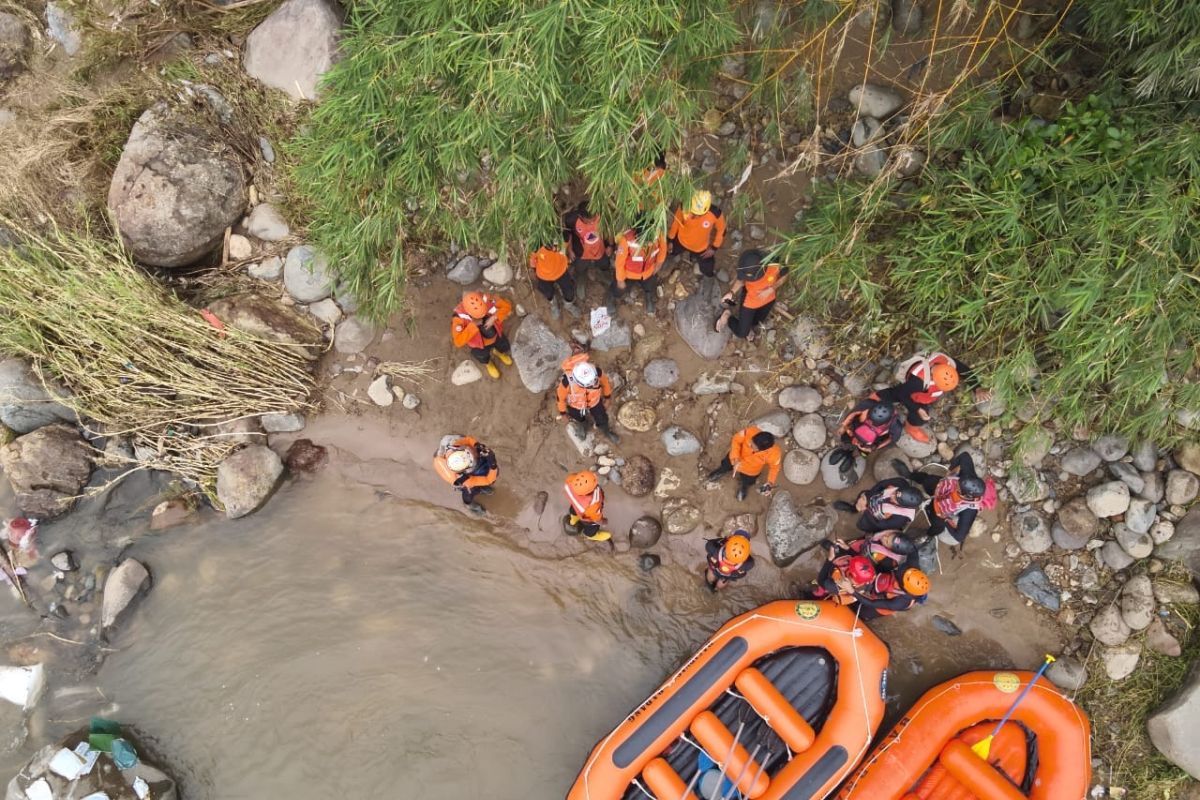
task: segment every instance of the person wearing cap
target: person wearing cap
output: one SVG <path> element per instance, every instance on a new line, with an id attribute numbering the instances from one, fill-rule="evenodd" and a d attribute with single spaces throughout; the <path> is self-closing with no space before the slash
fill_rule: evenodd
<path id="1" fill-rule="evenodd" d="M 717 539 L 709 539 L 705 541 L 706 555 L 705 581 L 710 590 L 714 593 L 745 577 L 755 567 L 755 560 L 751 554 L 751 545 L 747 532 L 740 529 L 728 537 Z"/>
<path id="2" fill-rule="evenodd" d="M 434 469 L 440 477 L 461 493 L 462 501 L 471 512 L 481 515 L 486 511 L 476 499 L 479 494 L 492 494 L 498 475 L 498 462 L 492 450 L 472 437 L 451 434 L 443 438 L 433 459 Z"/>
<path id="3" fill-rule="evenodd" d="M 764 251 L 753 249 L 743 253 L 740 258 L 736 277 L 729 291 L 722 300 L 725 309 L 716 321 L 715 328 L 720 333 L 727 325 L 734 335 L 742 339 L 750 337 L 754 329 L 766 320 L 776 301 L 778 288 L 788 273 L 788 268 L 770 260 Z"/>
<path id="4" fill-rule="evenodd" d="M 927 574 L 914 565 L 903 565 L 895 571 L 879 570 L 871 584 L 854 592 L 855 600 L 859 606 L 859 617 L 864 620 L 870 620 L 908 610 L 917 605 L 921 605 L 927 600 L 930 589 L 930 581 Z"/>
<path id="5" fill-rule="evenodd" d="M 925 533 L 929 536 L 939 536 L 946 544 L 960 545 L 964 542 L 980 510 L 993 508 L 998 500 L 994 482 L 991 478 L 983 479 L 977 473 L 970 453 L 965 451 L 960 453 L 951 461 L 947 473 L 942 475 L 921 471 L 913 472 L 904 462 L 897 459 L 892 462 L 893 466 L 901 476 L 918 483 L 931 498 L 930 507 L 930 526 Z"/>
<path id="6" fill-rule="evenodd" d="M 585 427 L 589 418 L 606 437 L 615 443 L 619 441 L 619 436 L 611 430 L 605 403 L 612 395 L 611 382 L 598 366 L 591 362 L 587 353 L 582 352 L 571 356 L 562 363 L 563 374 L 557 385 L 557 398 L 558 418 L 568 417 L 576 423 Z"/>
<path id="7" fill-rule="evenodd" d="M 711 192 L 704 190 L 695 191 L 685 207 L 679 207 L 674 213 L 668 234 L 673 254 L 685 252 L 696 262 L 702 275 L 706 277 L 714 277 L 716 253 L 723 243 L 726 230 L 726 222 L 719 207 L 713 206 Z"/>
<path id="8" fill-rule="evenodd" d="M 566 252 L 561 244 L 554 246 L 545 243 L 529 256 L 530 269 L 534 274 L 534 287 L 549 301 L 551 318 L 558 320 L 561 315 L 557 297 L 561 294 L 563 306 L 572 317 L 580 317 L 580 312 L 574 304 L 576 296 L 576 282 L 570 269 Z"/>
<path id="9" fill-rule="evenodd" d="M 773 434 L 752 425 L 738 432 L 733 436 L 729 452 L 716 469 L 707 476 L 707 481 L 714 482 L 730 472 L 736 472 L 738 482 L 736 497 L 739 501 L 744 500 L 749 489 L 755 485 L 763 470 L 767 469 L 767 478 L 759 489 L 761 494 L 769 495 L 773 489 L 778 477 L 782 461 L 782 454 Z"/>
<path id="10" fill-rule="evenodd" d="M 616 299 L 624 296 L 628 282 L 633 281 L 640 285 L 644 295 L 647 312 L 651 314 L 655 312 L 660 269 L 666 258 L 667 253 L 666 238 L 661 232 L 654 238 L 653 225 L 647 215 L 640 215 L 634 226 L 626 231 L 618 240 L 614 264 L 615 280 L 610 292 L 614 311 Z"/>
<path id="11" fill-rule="evenodd" d="M 476 291 L 466 291 L 453 312 L 451 330 L 453 343 L 456 347 L 469 349 L 474 359 L 485 366 L 490 378 L 499 379 L 500 372 L 493 359 L 507 366 L 513 363 L 510 353 L 510 344 L 503 331 L 505 320 L 512 314 L 512 305 L 505 299 Z"/>
<path id="12" fill-rule="evenodd" d="M 924 494 L 904 478 L 890 478 L 879 482 L 870 488 L 860 493 L 853 504 L 840 500 L 834 501 L 832 505 L 836 510 L 861 514 L 857 526 L 860 530 L 872 533 L 882 531 L 903 530 L 912 522 L 925 499 Z"/>
<path id="13" fill-rule="evenodd" d="M 566 243 L 572 275 L 577 285 L 577 297 L 584 298 L 587 276 L 592 273 L 598 276 L 608 276 L 611 272 L 611 244 L 604 238 L 601 228 L 599 216 L 591 212 L 588 199 L 584 199 L 573 208 L 565 213 L 562 218 L 563 238 Z"/>
<path id="14" fill-rule="evenodd" d="M 931 417 L 930 408 L 942 396 L 958 387 L 961 381 L 974 388 L 975 402 L 981 402 L 991 397 L 990 393 L 980 387 L 971 368 L 961 361 L 941 352 L 937 352 L 927 355 L 918 356 L 902 365 L 904 381 L 880 391 L 876 395 L 883 401 L 902 404 L 908 412 L 904 430 L 914 439 L 921 442 L 929 442 L 929 435 L 924 429 Z"/>
<path id="15" fill-rule="evenodd" d="M 570 535 L 581 535 L 593 541 L 606 541 L 611 539 L 611 532 L 602 529 L 604 519 L 604 492 L 599 486 L 597 475 L 589 470 L 569 474 L 564 483 L 564 490 L 570 505 L 567 515 L 564 519 L 564 528 Z"/>

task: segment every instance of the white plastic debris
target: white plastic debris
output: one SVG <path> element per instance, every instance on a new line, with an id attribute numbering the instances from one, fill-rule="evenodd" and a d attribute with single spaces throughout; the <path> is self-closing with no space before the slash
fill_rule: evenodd
<path id="1" fill-rule="evenodd" d="M 44 670 L 41 664 L 26 667 L 8 666 L 0 666 L 0 698 L 26 709 L 36 704 L 44 688 Z"/>

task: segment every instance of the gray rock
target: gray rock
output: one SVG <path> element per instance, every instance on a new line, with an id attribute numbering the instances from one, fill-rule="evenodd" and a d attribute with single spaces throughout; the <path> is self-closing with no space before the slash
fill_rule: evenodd
<path id="1" fill-rule="evenodd" d="M 279 280 L 283 273 L 283 260 L 277 256 L 271 256 L 266 258 L 260 263 L 256 264 L 252 264 L 248 267 L 247 271 L 250 276 L 259 280 L 273 282 Z"/>
<path id="2" fill-rule="evenodd" d="M 934 615 L 930 621 L 933 627 L 948 636 L 954 637 L 962 635 L 962 631 L 957 625 L 947 618 L 940 615 Z"/>
<path id="3" fill-rule="evenodd" d="M 1138 631 L 1146 629 L 1155 617 L 1156 606 L 1152 583 L 1148 575 L 1135 575 L 1126 583 L 1121 592 L 1120 603 L 1120 611 L 1122 619 L 1128 627 L 1134 631 Z"/>
<path id="4" fill-rule="evenodd" d="M 1135 563 L 1136 559 L 1129 555 L 1116 540 L 1105 541 L 1100 550 L 1100 558 L 1103 562 L 1110 570 L 1117 571 L 1123 570 Z"/>
<path id="5" fill-rule="evenodd" d="M 480 259 L 472 255 L 465 255 L 452 266 L 447 273 L 447 279 L 464 286 L 474 283 L 480 279 L 484 268 Z"/>
<path id="6" fill-rule="evenodd" d="M 482 379 L 482 372 L 477 363 L 472 359 L 465 359 L 456 366 L 450 378 L 451 384 L 455 386 L 464 386 Z"/>
<path id="7" fill-rule="evenodd" d="M 860 397 L 866 394 L 870 388 L 872 378 L 860 372 L 849 372 L 843 376 L 843 387 L 846 393 L 856 398 Z"/>
<path id="8" fill-rule="evenodd" d="M 812 317 L 803 314 L 798 316 L 793 323 L 789 335 L 798 352 L 806 357 L 818 360 L 823 358 L 829 353 L 831 346 L 827 336 L 822 325 Z"/>
<path id="9" fill-rule="evenodd" d="M 28 26 L 14 14 L 0 11 L 0 81 L 8 80 L 25 71 L 32 48 L 32 37 Z"/>
<path id="10" fill-rule="evenodd" d="M 376 405 L 382 407 L 389 407 L 394 403 L 395 397 L 389 384 L 389 379 L 387 375 L 379 375 L 369 385 L 367 391 L 368 398 Z"/>
<path id="11" fill-rule="evenodd" d="M 886 146 L 878 143 L 873 143 L 868 145 L 855 155 L 853 163 L 856 170 L 861 174 L 868 177 L 875 177 L 882 172 L 887 163 L 888 157 Z"/>
<path id="12" fill-rule="evenodd" d="M 732 390 L 733 380 L 732 374 L 725 372 L 702 372 L 690 389 L 693 394 L 699 396 L 708 396 L 728 393 Z"/>
<path id="13" fill-rule="evenodd" d="M 877 120 L 868 116 L 864 116 L 856 120 L 852 128 L 851 135 L 851 142 L 856 147 L 862 147 L 875 138 L 882 130 L 882 124 Z"/>
<path id="14" fill-rule="evenodd" d="M 777 566 L 785 567 L 791 564 L 799 555 L 815 546 L 832 532 L 835 522 L 835 514 L 829 507 L 821 506 L 797 507 L 794 500 L 787 491 L 775 490 L 764 523 L 764 532 L 772 559 Z"/>
<path id="15" fill-rule="evenodd" d="M 1131 452 L 1134 466 L 1139 470 L 1143 472 L 1149 472 L 1155 470 L 1157 463 L 1158 448 L 1154 442 L 1149 440 L 1141 440 L 1134 445 Z"/>
<path id="16" fill-rule="evenodd" d="M 1060 689 L 1073 692 L 1082 689 L 1086 683 L 1088 675 L 1085 664 L 1070 656 L 1060 656 L 1046 671 L 1045 675 L 1048 680 Z"/>
<path id="17" fill-rule="evenodd" d="M 1186 505 L 1194 500 L 1200 492 L 1200 480 L 1192 473 L 1185 470 L 1178 469 L 1170 471 L 1167 475 L 1166 484 L 1164 495 L 1167 503 L 1173 505 Z"/>
<path id="18" fill-rule="evenodd" d="M 1153 586 L 1154 595 L 1157 602 L 1166 605 L 1195 605 L 1200 604 L 1200 593 L 1194 584 L 1177 582 L 1159 577 L 1154 581 Z"/>
<path id="19" fill-rule="evenodd" d="M 568 343 L 560 337 L 535 314 L 529 314 L 521 323 L 512 341 L 512 356 L 517 366 L 522 382 L 529 391 L 539 395 L 546 392 L 558 378 L 561 372 L 561 363 L 572 354 Z"/>
<path id="20" fill-rule="evenodd" d="M 230 146 L 214 138 L 208 130 L 180 113 L 172 112 L 165 103 L 159 103 L 144 112 L 134 126 L 113 175 L 107 203 L 124 241 L 137 261 L 158 267 L 178 267 L 192 264 L 215 249 L 222 242 L 225 230 L 239 220 L 246 205 L 246 185 L 240 159 Z"/>
<path id="21" fill-rule="evenodd" d="M 657 358 L 647 363 L 644 369 L 643 378 L 647 384 L 653 388 L 662 389 L 667 388 L 675 384 L 679 378 L 679 369 L 677 363 L 671 358 Z"/>
<path id="22" fill-rule="evenodd" d="M 482 276 L 485 281 L 497 286 L 507 286 L 512 280 L 514 276 L 514 271 L 510 263 L 503 256 L 497 260 L 483 270 Z"/>
<path id="23" fill-rule="evenodd" d="M 1049 495 L 1049 486 L 1040 473 L 1033 470 L 1020 470 L 1011 473 L 1005 485 L 1008 490 L 1018 504 L 1032 504 L 1046 499 Z"/>
<path id="24" fill-rule="evenodd" d="M 655 546 L 661 537 L 662 531 L 662 523 L 657 519 L 650 516 L 642 516 L 632 524 L 629 534 L 629 540 L 631 547 L 645 549 Z"/>
<path id="25" fill-rule="evenodd" d="M 68 393 L 60 386 L 51 382 L 48 389 L 25 360 L 17 358 L 8 358 L 0 361 L 0 422 L 18 434 L 29 433 L 41 427 L 60 422 L 75 423 L 77 419 L 75 412 L 59 402 L 54 398 L 67 399 Z"/>
<path id="26" fill-rule="evenodd" d="M 1004 397 L 997 392 L 988 399 L 976 402 L 975 406 L 978 411 L 988 417 L 997 417 L 1001 416 L 1005 413 L 1007 406 Z"/>
<path id="27" fill-rule="evenodd" d="M 0 449 L 0 466 L 12 485 L 17 505 L 27 517 L 47 520 L 60 516 L 73 508 L 83 488 L 89 481 L 93 468 L 90 448 L 74 427 L 63 424 L 56 424 L 43 427 L 17 438 Z"/>
<path id="28" fill-rule="evenodd" d="M 649 459 L 641 455 L 633 455 L 628 458 L 625 465 L 622 469 L 622 488 L 628 494 L 634 497 L 643 497 L 649 494 L 655 488 L 656 478 L 654 465 Z"/>
<path id="29" fill-rule="evenodd" d="M 1101 660 L 1105 668 L 1106 673 L 1110 680 L 1117 681 L 1123 680 L 1133 673 L 1140 659 L 1141 645 L 1135 642 L 1128 642 L 1116 647 L 1106 648 L 1101 651 Z"/>
<path id="30" fill-rule="evenodd" d="M 57 570 L 63 572 L 70 572 L 78 569 L 78 563 L 72 552 L 68 550 L 62 550 L 55 554 L 51 558 L 51 565 Z"/>
<path id="31" fill-rule="evenodd" d="M 893 90 L 869 83 L 865 83 L 853 87 L 848 94 L 848 99 L 859 115 L 863 115 L 881 119 L 888 117 L 900 108 L 904 102 L 902 97 Z"/>
<path id="32" fill-rule="evenodd" d="M 1090 447 L 1084 446 L 1079 446 L 1073 448 L 1062 455 L 1060 462 L 1062 469 L 1072 475 L 1083 477 L 1098 469 L 1102 462 L 1100 455 Z"/>
<path id="33" fill-rule="evenodd" d="M 1162 475 L 1157 472 L 1143 472 L 1141 475 L 1143 482 L 1143 487 L 1140 493 L 1140 496 L 1156 504 L 1164 499 L 1165 493 L 1164 481 Z"/>
<path id="34" fill-rule="evenodd" d="M 701 444 L 697 437 L 682 427 L 676 426 L 669 426 L 660 436 L 668 455 L 674 457 L 689 455 L 701 452 Z"/>
<path id="35" fill-rule="evenodd" d="M 283 464 L 278 455 L 264 445 L 249 445 L 237 451 L 222 461 L 218 468 L 217 483 L 217 496 L 229 519 L 235 519 L 248 515 L 263 505 L 273 492 L 283 474 Z"/>
<path id="36" fill-rule="evenodd" d="M 360 317 L 354 316 L 346 319 L 337 326 L 334 339 L 334 346 L 337 352 L 344 354 L 355 354 L 360 353 L 368 347 L 374 339 L 377 332 L 373 324 Z"/>
<path id="37" fill-rule="evenodd" d="M 788 452 L 783 461 L 782 471 L 786 479 L 795 485 L 807 485 L 812 483 L 817 477 L 820 467 L 820 458 L 814 453 L 801 449 L 796 449 Z"/>
<path id="38" fill-rule="evenodd" d="M 925 150 L 915 146 L 906 144 L 902 144 L 892 148 L 891 160 L 902 177 L 913 177 L 921 171 L 927 162 L 927 156 Z"/>
<path id="39" fill-rule="evenodd" d="M 1105 645 L 1112 646 L 1122 645 L 1132 635 L 1132 630 L 1124 619 L 1117 604 L 1113 603 L 1099 610 L 1093 617 L 1089 625 L 1091 631 L 1096 640 Z"/>
<path id="40" fill-rule="evenodd" d="M 810 386 L 803 386 L 799 385 L 785 388 L 779 393 L 778 402 L 782 408 L 803 413 L 811 413 L 816 412 L 822 407 L 822 397 L 820 392 Z"/>
<path id="41" fill-rule="evenodd" d="M 1019 450 L 1021 462 L 1027 467 L 1039 467 L 1053 444 L 1053 438 L 1049 431 L 1041 428 L 1037 428 L 1023 434 Z"/>
<path id="42" fill-rule="evenodd" d="M 1087 505 L 1085 498 L 1081 496 L 1067 501 L 1058 511 L 1057 522 L 1062 531 L 1062 541 L 1056 536 L 1054 542 L 1064 549 L 1071 550 L 1082 549 L 1100 530 L 1100 521 Z"/>
<path id="43" fill-rule="evenodd" d="M 68 56 L 76 56 L 82 48 L 82 38 L 77 24 L 72 14 L 60 4 L 55 2 L 47 2 L 45 11 L 48 33 L 51 39 L 60 45 Z"/>
<path id="44" fill-rule="evenodd" d="M 1200 747 L 1195 746 L 1200 739 L 1200 661 L 1196 661 L 1183 685 L 1147 720 L 1147 729 L 1152 743 L 1166 759 L 1186 772 L 1193 778 L 1200 780 Z"/>
<path id="45" fill-rule="evenodd" d="M 1152 540 L 1156 546 L 1168 542 L 1173 536 L 1175 532 L 1175 527 L 1174 523 L 1164 520 L 1160 520 L 1151 527 L 1149 534 Z"/>
<path id="46" fill-rule="evenodd" d="M 310 314 L 325 325 L 336 325 L 338 321 L 342 318 L 342 311 L 335 301 L 331 298 L 326 298 L 310 305 L 306 308 Z"/>
<path id="47" fill-rule="evenodd" d="M 1059 611 L 1061 604 L 1061 598 L 1058 590 L 1051 582 L 1040 565 L 1033 563 L 1020 572 L 1014 581 L 1014 585 L 1020 594 L 1037 604 L 1053 612 Z"/>
<path id="48" fill-rule="evenodd" d="M 1182 645 L 1168 630 L 1161 618 L 1155 617 L 1148 626 L 1145 637 L 1145 644 L 1151 651 L 1171 657 L 1179 657 L 1182 653 Z"/>
<path id="49" fill-rule="evenodd" d="M 614 319 L 607 331 L 591 340 L 590 346 L 592 350 L 604 352 L 630 348 L 632 341 L 631 330 L 628 324 L 618 319 Z"/>
<path id="50" fill-rule="evenodd" d="M 754 420 L 751 424 L 763 430 L 772 434 L 777 438 L 785 437 L 789 432 L 791 428 L 791 420 L 790 416 L 786 411 L 780 410 L 776 410 Z"/>
<path id="51" fill-rule="evenodd" d="M 1140 534 L 1147 534 L 1155 520 L 1157 512 L 1155 505 L 1146 499 L 1140 498 L 1132 498 L 1125 514 L 1124 523 L 1131 531 Z"/>
<path id="52" fill-rule="evenodd" d="M 303 303 L 312 303 L 328 297 L 332 294 L 335 279 L 326 256 L 306 245 L 301 245 L 290 249 L 285 260 L 283 274 L 285 290 L 297 301 Z"/>
<path id="53" fill-rule="evenodd" d="M 915 34 L 921 30 L 923 19 L 923 10 L 918 0 L 892 0 L 892 26 L 896 33 L 907 36 Z"/>
<path id="54" fill-rule="evenodd" d="M 305 426 L 306 422 L 303 414 L 295 413 L 270 413 L 261 415 L 260 422 L 263 430 L 268 433 L 285 433 L 302 431 Z"/>
<path id="55" fill-rule="evenodd" d="M 1103 518 L 1113 517 L 1123 514 L 1129 506 L 1130 500 L 1130 491 L 1128 486 L 1120 481 L 1110 481 L 1093 487 L 1087 491 L 1087 502 L 1088 506 L 1096 516 Z"/>
<path id="56" fill-rule="evenodd" d="M 248 234 L 265 242 L 278 242 L 290 236 L 290 228 L 281 213 L 272 205 L 268 203 L 261 203 L 253 209 L 244 222 L 244 226 Z"/>
<path id="57" fill-rule="evenodd" d="M 565 435 L 583 458 L 592 458 L 595 454 L 596 438 L 595 429 L 570 421 L 564 427 Z"/>
<path id="58" fill-rule="evenodd" d="M 823 418 L 819 414 L 811 413 L 802 416 L 796 421 L 792 429 L 792 436 L 796 444 L 802 448 L 813 451 L 818 450 L 824 446 L 827 435 L 826 425 Z"/>
<path id="59" fill-rule="evenodd" d="M 1141 475 L 1131 464 L 1123 462 L 1115 462 L 1109 464 L 1109 471 L 1115 478 L 1125 483 L 1133 494 L 1140 494 L 1144 489 L 1144 480 Z"/>
<path id="60" fill-rule="evenodd" d="M 1130 445 L 1128 438 L 1115 435 L 1105 435 L 1096 439 L 1092 444 L 1093 449 L 1106 461 L 1113 462 L 1117 461 L 1128 453 Z"/>
<path id="61" fill-rule="evenodd" d="M 905 430 L 896 442 L 897 448 L 906 455 L 913 459 L 921 460 L 927 458 L 937 451 L 937 441 L 931 434 L 929 442 L 920 442 L 915 439 Z"/>
<path id="62" fill-rule="evenodd" d="M 127 558 L 108 574 L 104 585 L 101 612 L 101 626 L 106 630 L 113 626 L 136 598 L 149 588 L 151 581 L 150 573 L 144 565 L 135 559 Z"/>
<path id="63" fill-rule="evenodd" d="M 1017 514 L 1013 519 L 1012 533 L 1015 540 L 1022 551 L 1032 554 L 1042 553 L 1050 548 L 1052 541 L 1050 527 L 1045 517 L 1035 511 L 1028 511 Z"/>
<path id="64" fill-rule="evenodd" d="M 318 96 L 318 80 L 336 62 L 342 21 L 340 7 L 326 0 L 287 0 L 247 36 L 243 65 L 247 73 L 266 85 L 280 90 L 297 100 L 315 100 Z"/>
<path id="65" fill-rule="evenodd" d="M 677 535 L 689 533 L 694 530 L 702 520 L 702 512 L 686 500 L 676 498 L 665 506 L 663 510 L 663 524 L 668 534 Z"/>
<path id="66" fill-rule="evenodd" d="M 840 491 L 851 487 L 861 478 L 865 471 L 867 463 L 866 458 L 856 453 L 854 454 L 855 463 L 853 468 L 843 474 L 840 468 L 843 464 L 833 464 L 830 460 L 830 456 L 837 450 L 831 450 L 821 458 L 819 472 L 825 486 L 834 491 Z"/>
<path id="67" fill-rule="evenodd" d="M 680 336 L 699 357 L 706 359 L 716 359 L 722 354 L 732 334 L 728 327 L 718 334 L 713 328 L 720 306 L 720 290 L 715 281 L 701 281 L 699 287 L 691 294 L 676 305 L 674 316 L 675 326 Z"/>
<path id="68" fill-rule="evenodd" d="M 1200 475 L 1200 442 L 1193 441 L 1185 443 L 1174 452 L 1173 456 L 1178 466 L 1190 472 Z"/>

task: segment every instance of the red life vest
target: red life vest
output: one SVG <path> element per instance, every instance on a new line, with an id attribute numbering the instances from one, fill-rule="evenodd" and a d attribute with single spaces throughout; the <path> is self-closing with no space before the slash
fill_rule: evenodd
<path id="1" fill-rule="evenodd" d="M 935 489 L 933 500 L 933 509 L 936 516 L 943 519 L 947 519 L 955 517 L 961 512 L 968 509 L 980 510 L 980 503 L 963 497 L 959 490 L 959 479 L 955 476 L 948 476 L 938 483 Z"/>
<path id="2" fill-rule="evenodd" d="M 605 248 L 603 238 L 600 231 L 598 217 L 587 219 L 581 215 L 576 218 L 574 226 L 575 233 L 581 245 L 581 252 L 580 259 L 585 260 L 597 260 L 603 258 L 605 254 Z"/>
<path id="3" fill-rule="evenodd" d="M 922 405 L 929 405 L 946 393 L 934 384 L 932 378 L 932 371 L 933 367 L 944 364 L 957 367 L 956 362 L 946 354 L 938 352 L 924 358 L 920 358 L 907 370 L 907 376 L 919 378 L 922 382 L 924 391 L 913 393 L 912 397 L 915 402 Z"/>
<path id="4" fill-rule="evenodd" d="M 564 484 L 564 490 L 575 514 L 583 520 L 595 522 L 601 521 L 600 513 L 596 510 L 589 514 L 589 509 L 603 504 L 603 492 L 599 486 L 590 495 L 584 496 L 576 495 L 568 486 Z"/>
<path id="5" fill-rule="evenodd" d="M 862 413 L 862 418 L 850 426 L 850 431 L 855 440 L 865 446 L 872 447 L 878 443 L 880 439 L 887 435 L 891 425 L 891 421 L 882 425 L 875 425 L 869 419 L 866 412 Z"/>
<path id="6" fill-rule="evenodd" d="M 626 235 L 626 242 L 627 254 L 625 264 L 625 271 L 627 278 L 638 280 L 649 275 L 654 270 L 653 262 L 657 253 L 657 246 L 652 250 L 643 246 L 634 235 Z"/>

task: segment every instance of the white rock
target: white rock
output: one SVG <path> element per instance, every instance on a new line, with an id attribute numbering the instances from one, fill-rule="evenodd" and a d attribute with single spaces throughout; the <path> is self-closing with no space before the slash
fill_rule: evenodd
<path id="1" fill-rule="evenodd" d="M 1144 630 L 1155 617 L 1156 606 L 1152 583 L 1148 575 L 1136 575 L 1129 580 L 1122 589 L 1120 601 L 1121 616 L 1126 625 L 1133 631 Z"/>
<path id="2" fill-rule="evenodd" d="M 305 245 L 292 248 L 288 253 L 284 264 L 283 277 L 286 290 L 297 301 L 303 303 L 312 303 L 330 296 L 335 281 L 327 259 L 320 253 Z"/>
<path id="3" fill-rule="evenodd" d="M 1186 505 L 1196 498 L 1200 491 L 1200 479 L 1190 472 L 1180 469 L 1170 470 L 1167 475 L 1165 492 L 1164 497 L 1169 505 Z"/>
<path id="4" fill-rule="evenodd" d="M 285 239 L 289 236 L 290 230 L 286 221 L 278 210 L 272 205 L 268 203 L 261 203 L 253 209 L 244 221 L 243 225 L 250 235 L 262 241 L 275 242 Z"/>
<path id="5" fill-rule="evenodd" d="M 24 709 L 28 709 L 36 704 L 45 687 L 44 670 L 42 664 L 35 664 L 31 666 L 0 666 L 0 698 L 5 700 Z"/>
<path id="6" fill-rule="evenodd" d="M 506 286 L 512 281 L 514 274 L 513 268 L 505 258 L 501 258 L 483 270 L 482 275 L 485 281 L 497 286 Z"/>
<path id="7" fill-rule="evenodd" d="M 477 363 L 471 359 L 467 359 L 460 362 L 453 372 L 450 379 L 453 386 L 463 386 L 477 381 L 482 378 L 482 373 Z"/>
<path id="8" fill-rule="evenodd" d="M 1140 659 L 1141 647 L 1137 642 L 1123 644 L 1117 647 L 1105 648 L 1101 654 L 1101 659 L 1104 665 L 1106 673 L 1110 680 L 1117 681 L 1123 680 L 1133 673 Z"/>
<path id="9" fill-rule="evenodd" d="M 792 435 L 795 442 L 799 447 L 813 451 L 818 450 L 824 446 L 827 434 L 825 422 L 819 414 L 810 413 L 802 416 L 798 419 L 792 429 Z"/>
<path id="10" fill-rule="evenodd" d="M 368 347 L 376 335 L 376 330 L 373 325 L 360 317 L 349 317 L 338 325 L 335 332 L 334 345 L 337 352 L 344 354 L 355 354 L 360 353 Z"/>
<path id="11" fill-rule="evenodd" d="M 265 259 L 260 263 L 250 265 L 247 270 L 248 274 L 252 277 L 260 280 L 273 282 L 279 280 L 283 273 L 283 260 L 277 256 L 272 256 Z"/>
<path id="12" fill-rule="evenodd" d="M 268 433 L 278 433 L 297 432 L 303 429 L 306 423 L 304 415 L 297 413 L 267 413 L 260 416 L 260 422 L 264 431 Z"/>
<path id="13" fill-rule="evenodd" d="M 243 65 L 248 74 L 267 85 L 285 92 L 295 100 L 316 100 L 319 77 L 330 69 L 337 58 L 341 24 L 341 13 L 336 3 L 325 0 L 287 0 L 247 36 Z"/>
<path id="14" fill-rule="evenodd" d="M 888 117 L 903 105 L 903 98 L 895 91 L 873 84 L 866 83 L 855 86 L 851 89 L 848 96 L 850 102 L 855 108 L 859 114 L 881 119 Z"/>
<path id="15" fill-rule="evenodd" d="M 106 629 L 115 624 L 121 615 L 138 596 L 149 586 L 151 581 L 150 574 L 144 565 L 135 559 L 127 558 L 118 565 L 107 577 L 104 583 L 101 613 L 101 627 Z"/>
<path id="16" fill-rule="evenodd" d="M 380 375 L 372 381 L 368 388 L 367 393 L 368 397 L 378 406 L 383 407 L 388 407 L 393 404 L 395 397 L 391 390 L 389 383 L 389 379 L 387 375 Z"/>
<path id="17" fill-rule="evenodd" d="M 1153 525 L 1157 513 L 1155 504 L 1143 498 L 1137 497 L 1131 499 L 1125 515 L 1124 523 L 1131 530 L 1140 534 L 1147 533 Z"/>
<path id="18" fill-rule="evenodd" d="M 1114 646 L 1122 644 L 1131 636 L 1132 630 L 1124 620 L 1118 605 L 1114 603 L 1106 606 L 1095 614 L 1089 626 L 1092 633 L 1096 640 L 1105 645 Z"/>
<path id="19" fill-rule="evenodd" d="M 820 466 L 820 459 L 816 454 L 802 449 L 795 449 L 788 452 L 783 461 L 783 472 L 786 479 L 795 485 L 807 485 L 812 483 L 818 475 Z"/>
<path id="20" fill-rule="evenodd" d="M 249 240 L 244 236 L 237 234 L 232 234 L 229 240 L 229 256 L 232 261 L 243 261 L 253 257 L 253 247 Z"/>
<path id="21" fill-rule="evenodd" d="M 1121 481 L 1111 481 L 1092 487 L 1087 494 L 1087 505 L 1097 517 L 1106 518 L 1121 515 L 1128 509 L 1130 502 L 1130 494 L 1129 487 Z"/>
<path id="22" fill-rule="evenodd" d="M 1153 551 L 1154 544 L 1148 533 L 1140 533 L 1132 530 L 1124 523 L 1117 523 L 1113 528 L 1114 537 L 1123 550 L 1132 558 L 1139 559 L 1148 557 Z"/>
<path id="23" fill-rule="evenodd" d="M 904 430 L 895 445 L 906 455 L 914 459 L 923 459 L 932 455 L 937 450 L 937 443 L 932 435 L 928 442 L 920 442 L 910 436 L 908 432 Z"/>
<path id="24" fill-rule="evenodd" d="M 326 298 L 309 305 L 308 310 L 311 315 L 320 321 L 328 325 L 334 325 L 341 319 L 342 315 L 341 309 L 332 298 Z"/>
<path id="25" fill-rule="evenodd" d="M 788 387 L 781 391 L 778 398 L 778 403 L 782 408 L 803 413 L 812 413 L 818 411 L 822 405 L 822 397 L 820 392 L 810 386 L 797 385 Z"/>

